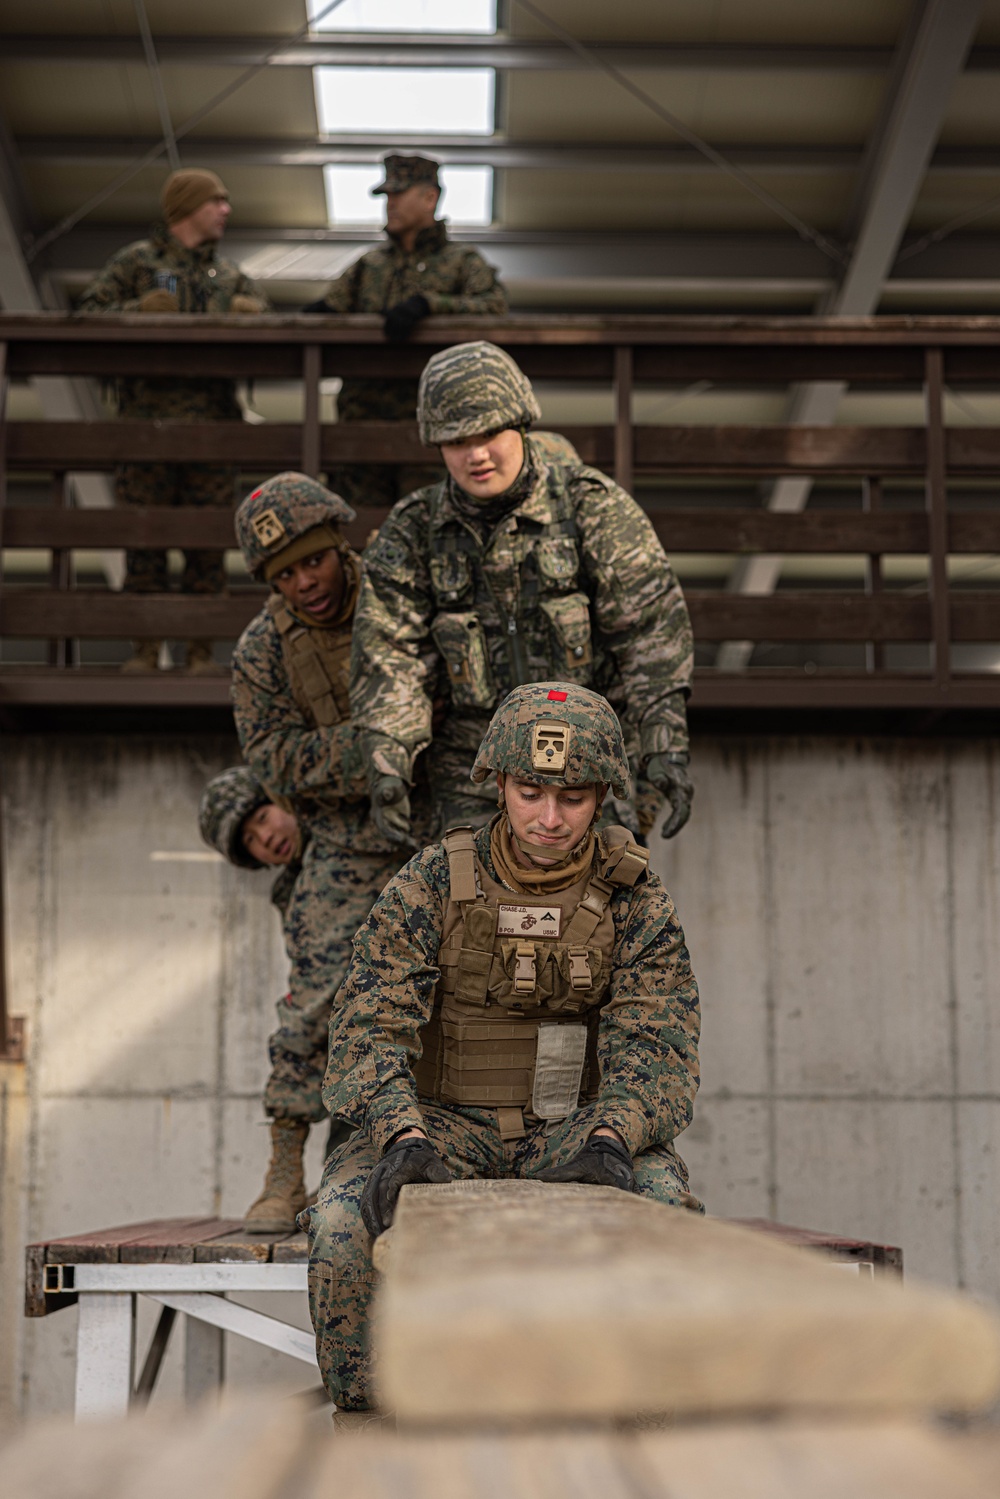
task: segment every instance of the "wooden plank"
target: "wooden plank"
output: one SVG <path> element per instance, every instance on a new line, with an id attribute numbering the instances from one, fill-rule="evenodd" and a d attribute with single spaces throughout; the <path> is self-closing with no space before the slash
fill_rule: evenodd
<path id="1" fill-rule="evenodd" d="M 719 553 L 921 554 L 928 550 L 928 519 L 923 512 L 808 511 L 788 514 L 760 510 L 656 508 L 648 512 L 659 537 L 672 555 L 687 551 Z M 211 508 L 183 507 L 122 508 L 109 510 L 64 510 L 46 506 L 8 507 L 4 524 L 4 546 L 11 548 L 101 549 L 119 547 L 208 547 L 235 550 L 232 511 Z M 954 512 L 949 516 L 948 549 L 950 553 L 1000 553 L 1000 509 L 994 511 Z M 349 540 L 359 548 L 388 515 L 387 507 L 362 507 L 355 522 L 346 528 Z"/>
<path id="2" fill-rule="evenodd" d="M 794 1247 L 809 1248 L 828 1253 L 842 1259 L 854 1261 L 870 1261 L 901 1276 L 903 1269 L 903 1250 L 897 1246 L 884 1245 L 834 1234 L 817 1232 L 758 1218 L 739 1218 L 726 1220 L 768 1235 Z"/>
<path id="3" fill-rule="evenodd" d="M 634 468 L 641 473 L 739 475 L 923 475 L 926 464 L 926 436 L 923 428 L 737 426 L 639 426 L 631 428 Z M 226 462 L 250 471 L 299 468 L 303 461 L 303 427 L 290 423 L 186 423 L 122 421 L 68 422 L 19 421 L 8 424 L 8 465 L 10 469 L 107 468 L 122 462 Z M 324 424 L 314 432 L 321 468 L 345 462 L 432 464 L 435 455 L 420 443 L 416 422 L 363 422 Z M 951 428 L 944 435 L 948 472 L 960 475 L 995 475 L 1000 469 L 1000 431 L 990 428 Z M 576 425 L 562 429 L 586 461 L 611 471 L 625 438 L 622 413 L 616 426 Z"/>
<path id="4" fill-rule="evenodd" d="M 123 1245 L 120 1251 L 120 1262 L 129 1264 L 172 1263 L 187 1264 L 194 1263 L 196 1247 L 242 1229 L 242 1220 L 195 1217 L 188 1219 L 166 1220 L 163 1225 Z"/>
<path id="5" fill-rule="evenodd" d="M 118 1261 L 120 1246 L 161 1231 L 176 1220 L 157 1219 L 116 1226 L 50 1240 L 37 1247 L 45 1248 L 47 1263 L 113 1263 Z"/>
<path id="6" fill-rule="evenodd" d="M 309 1243 L 307 1236 L 303 1233 L 297 1233 L 275 1244 L 272 1254 L 272 1263 L 296 1263 L 308 1261 Z"/>
<path id="7" fill-rule="evenodd" d="M 932 1289 L 910 1290 L 885 1277 L 865 1283 L 831 1272 L 816 1256 L 768 1239 L 761 1234 L 607 1188 L 476 1180 L 403 1189 L 391 1235 L 375 1245 L 382 1276 L 372 1330 L 380 1404 L 408 1420 L 598 1419 L 660 1410 L 717 1416 L 750 1411 L 852 1413 L 980 1409 L 1000 1395 L 1000 1318 L 963 1297 Z"/>
<path id="8" fill-rule="evenodd" d="M 286 1233 L 268 1234 L 248 1234 L 241 1222 L 240 1227 L 207 1243 L 201 1244 L 195 1248 L 194 1259 L 196 1263 L 240 1262 L 269 1263 L 277 1246 L 292 1236 Z"/>
<path id="9" fill-rule="evenodd" d="M 24 638 L 47 638 L 63 636 L 88 639 L 144 637 L 236 639 L 260 608 L 262 595 L 256 590 L 229 596 L 124 593 L 79 589 L 66 593 L 40 588 L 8 588 L 0 600 L 0 634 Z"/>

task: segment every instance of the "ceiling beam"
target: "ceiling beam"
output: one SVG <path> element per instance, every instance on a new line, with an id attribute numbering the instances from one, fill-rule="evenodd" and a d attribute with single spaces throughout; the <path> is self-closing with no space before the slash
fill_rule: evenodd
<path id="1" fill-rule="evenodd" d="M 717 174 L 718 168 L 701 153 L 686 145 L 651 142 L 512 141 L 495 136 L 406 135 L 403 148 L 430 153 L 444 165 L 488 165 L 495 168 L 588 171 L 650 171 L 691 174 Z M 401 148 L 399 135 L 339 135 L 334 136 L 186 139 L 181 146 L 185 166 L 228 164 L 259 167 L 318 166 L 329 164 L 377 164 L 386 153 Z M 718 150 L 743 169 L 766 174 L 824 175 L 856 172 L 866 160 L 862 147 L 810 145 L 719 144 Z M 58 165 L 125 166 L 157 145 L 159 138 L 78 136 L 19 136 L 16 145 L 22 160 Z M 994 176 L 1000 173 L 1000 146 L 939 148 L 925 168 L 930 172 Z"/>
<path id="2" fill-rule="evenodd" d="M 856 198 L 844 234 L 853 240 L 853 252 L 837 286 L 819 310 L 830 316 L 865 316 L 874 312 L 902 240 L 931 158 L 956 82 L 961 73 L 979 20 L 983 0 L 915 0 L 908 29 L 900 46 L 881 118 L 869 144 Z M 800 386 L 792 392 L 788 419 L 791 424 L 826 425 L 834 421 L 845 386 L 839 382 L 822 382 Z M 781 558 L 764 556 L 744 560 L 735 567 L 728 584 L 731 591 L 759 595 L 773 593 L 781 575 Z M 790 512 L 804 509 L 812 486 L 807 479 L 781 479 L 772 486 L 767 502 L 769 510 Z M 735 641 L 722 644 L 716 662 L 722 670 L 740 670 L 749 663 L 753 642 Z"/>
<path id="3" fill-rule="evenodd" d="M 588 71 L 587 61 L 558 41 L 473 34 L 370 33 L 322 32 L 291 42 L 267 62 L 268 67 L 312 68 L 318 65 L 345 66 L 493 67 L 503 71 Z M 890 46 L 597 41 L 587 41 L 588 50 L 618 67 L 646 71 L 791 71 L 879 73 L 891 67 L 895 50 Z M 145 61 L 140 36 L 50 33 L 39 35 L 3 35 L 2 46 L 4 61 L 73 65 Z M 171 66 L 247 67 L 260 63 L 281 38 L 276 36 L 155 36 L 160 64 Z M 965 67 L 978 71 L 1000 71 L 1000 47 L 980 45 L 969 53 Z"/>
<path id="4" fill-rule="evenodd" d="M 502 70 L 586 71 L 588 65 L 560 42 L 475 34 L 365 33 L 319 33 L 291 42 L 267 62 L 270 67 L 358 66 L 493 67 Z M 616 66 L 644 70 L 745 69 L 880 72 L 891 64 L 892 48 L 877 46 L 821 46 L 664 43 L 588 41 L 588 48 Z M 145 62 L 140 36 L 43 34 L 3 36 L 4 61 L 74 64 Z M 274 36 L 156 36 L 157 55 L 163 65 L 248 67 L 262 61 L 281 38 Z"/>

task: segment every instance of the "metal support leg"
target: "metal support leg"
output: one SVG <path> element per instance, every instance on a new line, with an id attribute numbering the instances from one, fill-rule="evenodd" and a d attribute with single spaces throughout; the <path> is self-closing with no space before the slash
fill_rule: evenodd
<path id="1" fill-rule="evenodd" d="M 133 1387 L 135 1348 L 135 1296 L 125 1293 L 89 1293 L 80 1295 L 77 1345 L 75 1412 L 77 1420 L 99 1417 L 125 1416 L 128 1411 Z"/>
<path id="2" fill-rule="evenodd" d="M 187 1404 L 194 1405 L 213 1392 L 216 1396 L 224 1383 L 224 1331 L 189 1314 L 185 1319 L 184 1395 Z"/>

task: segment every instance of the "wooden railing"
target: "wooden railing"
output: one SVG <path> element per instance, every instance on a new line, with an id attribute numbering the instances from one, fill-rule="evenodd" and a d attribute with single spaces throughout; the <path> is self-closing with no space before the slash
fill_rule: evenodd
<path id="1" fill-rule="evenodd" d="M 1000 589 L 949 586 L 948 558 L 1000 555 L 1000 490 L 996 507 L 963 511 L 948 500 L 949 481 L 1000 482 L 1000 430 L 943 426 L 944 386 L 1000 386 L 1000 319 L 955 319 L 835 321 L 797 320 L 523 318 L 504 323 L 429 320 L 407 346 L 386 345 L 378 319 L 43 317 L 0 317 L 0 342 L 8 376 L 213 375 L 302 381 L 304 390 L 302 423 L 7 422 L 0 430 L 6 472 L 50 475 L 55 503 L 0 511 L 3 547 L 51 551 L 49 587 L 8 583 L 0 591 L 0 638 L 49 641 L 47 668 L 0 667 L 0 703 L 224 702 L 226 683 L 175 673 L 141 680 L 74 666 L 73 641 L 141 636 L 234 638 L 259 607 L 263 592 L 247 586 L 222 597 L 129 594 L 69 587 L 72 551 L 132 547 L 233 547 L 231 514 L 202 510 L 78 510 L 66 506 L 66 474 L 131 461 L 232 462 L 249 478 L 291 467 L 317 474 L 340 462 L 427 463 L 414 423 L 322 424 L 319 381 L 331 375 L 415 376 L 436 347 L 483 336 L 507 346 L 532 378 L 605 385 L 614 391 L 614 423 L 560 428 L 585 458 L 629 486 L 650 476 L 759 481 L 791 475 L 856 482 L 860 508 L 783 514 L 762 509 L 650 505 L 650 516 L 669 554 L 850 556 L 864 559 L 863 582 L 754 596 L 716 587 L 686 587 L 697 640 L 865 644 L 865 670 L 699 671 L 693 710 L 896 708 L 941 711 L 1000 707 L 1000 673 L 954 671 L 952 646 L 1000 643 Z M 630 419 L 636 385 L 699 382 L 771 386 L 825 378 L 925 393 L 924 427 L 635 426 Z M 886 671 L 885 648 L 901 641 L 927 647 L 928 666 L 920 671 Z M 922 557 L 927 580 L 904 588 L 887 583 L 883 558 Z M 886 480 L 924 489 L 924 509 L 884 509 Z M 352 530 L 358 544 L 385 514 L 363 510 Z"/>

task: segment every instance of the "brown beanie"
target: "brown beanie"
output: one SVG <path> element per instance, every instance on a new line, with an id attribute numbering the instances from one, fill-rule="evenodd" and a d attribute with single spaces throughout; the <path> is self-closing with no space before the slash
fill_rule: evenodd
<path id="1" fill-rule="evenodd" d="M 188 217 L 209 200 L 215 197 L 229 198 L 229 193 L 218 176 L 209 170 L 195 169 L 174 171 L 165 182 L 161 196 L 162 209 L 166 223 L 170 225 Z"/>

